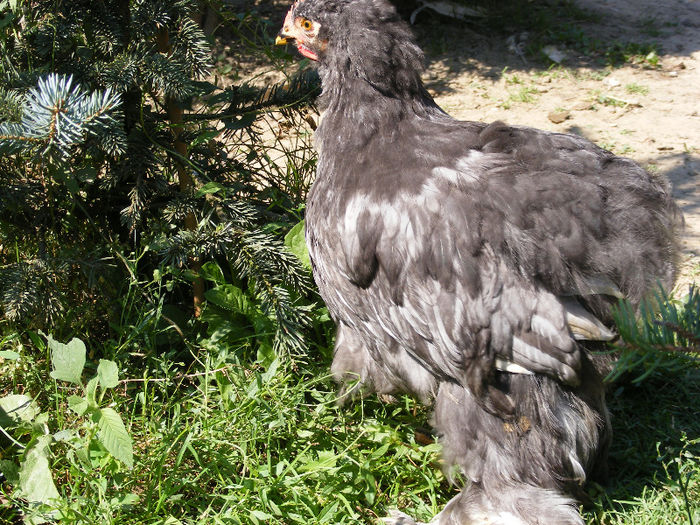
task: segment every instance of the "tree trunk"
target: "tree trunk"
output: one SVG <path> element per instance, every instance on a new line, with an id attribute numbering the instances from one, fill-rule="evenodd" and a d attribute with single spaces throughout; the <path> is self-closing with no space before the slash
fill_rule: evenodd
<path id="1" fill-rule="evenodd" d="M 181 159 L 187 158 L 187 147 L 185 142 L 180 139 L 183 123 L 183 111 L 175 99 L 171 97 L 166 97 L 165 103 L 168 117 L 174 138 L 174 148 L 180 157 L 174 159 L 178 175 L 180 192 L 187 193 L 193 190 L 194 183 L 193 179 Z M 199 275 L 201 268 L 201 261 L 197 258 L 191 258 L 190 263 L 190 268 L 196 276 L 193 283 L 193 304 L 195 317 L 200 317 L 204 296 L 204 280 Z M 158 32 L 157 40 L 158 48 L 161 53 L 168 54 L 171 49 L 167 27 Z M 185 218 L 184 225 L 185 229 L 192 231 L 196 230 L 197 224 L 194 214 L 190 213 Z"/>

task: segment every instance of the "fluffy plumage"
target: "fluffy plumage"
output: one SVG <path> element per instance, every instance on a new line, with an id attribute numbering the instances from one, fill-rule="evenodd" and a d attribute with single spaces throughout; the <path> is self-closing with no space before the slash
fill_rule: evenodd
<path id="1" fill-rule="evenodd" d="M 636 304 L 659 282 L 670 286 L 675 273 L 675 233 L 681 220 L 664 180 L 578 136 L 546 132 L 524 127 L 457 121 L 445 114 L 428 95 L 420 79 L 423 57 L 410 32 L 386 0 L 301 0 L 291 7 L 278 41 L 295 40 L 301 53 L 319 62 L 325 113 L 315 136 L 319 155 L 317 176 L 307 201 L 306 234 L 316 282 L 338 327 L 333 372 L 340 382 L 359 379 L 366 389 L 383 393 L 408 392 L 435 404 L 434 425 L 442 441 L 447 468 L 460 467 L 470 483 L 433 521 L 440 524 L 505 523 L 582 524 L 574 500 L 586 478 L 603 466 L 610 430 L 601 377 L 583 341 L 611 339 L 609 308 L 622 295 Z M 392 519 L 394 523 L 415 523 L 403 514 Z"/>

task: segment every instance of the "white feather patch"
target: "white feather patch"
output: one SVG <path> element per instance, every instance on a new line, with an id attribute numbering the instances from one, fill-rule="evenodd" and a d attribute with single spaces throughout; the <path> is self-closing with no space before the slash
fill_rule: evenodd
<path id="1" fill-rule="evenodd" d="M 441 178 L 454 185 L 456 185 L 459 181 L 461 176 L 459 171 L 450 168 L 444 167 L 437 167 L 432 170 L 433 176 Z"/>
<path id="2" fill-rule="evenodd" d="M 515 363 L 496 357 L 494 363 L 497 370 L 498 370 L 516 374 L 533 375 L 533 372 Z"/>
<path id="3" fill-rule="evenodd" d="M 531 317 L 531 329 L 535 332 L 547 338 L 552 339 L 559 338 L 559 331 L 555 325 L 548 319 L 542 316 L 536 314 Z"/>

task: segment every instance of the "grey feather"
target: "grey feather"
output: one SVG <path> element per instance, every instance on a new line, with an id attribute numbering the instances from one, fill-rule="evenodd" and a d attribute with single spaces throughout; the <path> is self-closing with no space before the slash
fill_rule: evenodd
<path id="1" fill-rule="evenodd" d="M 568 326 L 575 340 L 604 341 L 609 341 L 615 338 L 615 333 L 609 329 L 599 320 L 589 312 L 582 307 L 580 303 L 574 299 L 568 298 L 562 298 L 561 301 L 564 307 Z"/>
<path id="2" fill-rule="evenodd" d="M 428 402 L 435 397 L 435 426 L 441 436 L 447 468 L 457 464 L 471 481 L 437 518 L 439 525 L 470 523 L 485 515 L 495 520 L 510 516 L 522 523 L 582 523 L 574 502 L 586 478 L 603 468 L 610 432 L 602 382 L 583 339 L 612 339 L 610 308 L 620 296 L 637 304 L 658 281 L 670 287 L 676 274 L 677 234 L 682 220 L 663 178 L 651 175 L 630 160 L 618 157 L 581 137 L 495 123 L 463 122 L 452 119 L 435 104 L 421 83 L 422 54 L 405 25 L 387 0 L 302 0 L 291 13 L 320 24 L 317 47 L 325 113 L 315 135 L 319 156 L 316 179 L 307 200 L 306 234 L 316 282 L 338 327 L 333 373 L 340 382 L 358 379 L 364 391 L 409 392 Z"/>

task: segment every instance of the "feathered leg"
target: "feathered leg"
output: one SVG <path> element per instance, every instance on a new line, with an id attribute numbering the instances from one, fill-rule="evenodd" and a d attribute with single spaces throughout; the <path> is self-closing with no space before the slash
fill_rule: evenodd
<path id="1" fill-rule="evenodd" d="M 583 525 L 575 501 L 588 477 L 604 470 L 605 458 L 611 434 L 601 375 L 585 356 L 580 373 L 581 384 L 574 388 L 562 386 L 557 380 L 541 375 L 498 373 L 495 386 L 515 405 L 515 417 L 503 419 L 486 410 L 467 388 L 452 382 L 440 382 L 435 400 L 434 425 L 443 445 L 443 455 L 448 476 L 457 466 L 469 481 L 461 494 L 451 500 L 442 512 L 431 521 L 429 525 Z M 341 383 L 348 380 L 349 370 L 367 389 L 385 393 L 395 391 L 397 385 L 424 398 L 436 390 L 434 380 L 423 368 L 417 376 L 415 369 L 407 370 L 411 362 L 399 354 L 392 366 L 376 361 L 350 330 L 341 325 L 336 344 L 333 372 Z M 391 525 L 422 525 L 403 513 L 395 512 L 384 521 Z M 400 365 L 407 369 L 396 375 L 394 369 Z"/>
<path id="2" fill-rule="evenodd" d="M 582 371 L 582 385 L 573 390 L 562 386 L 556 381 L 546 377 L 511 374 L 501 374 L 499 387 L 513 399 L 517 412 L 515 418 L 504 420 L 484 410 L 468 390 L 454 383 L 441 383 L 436 402 L 434 423 L 443 443 L 443 450 L 448 476 L 453 465 L 459 467 L 470 481 L 464 491 L 450 502 L 439 517 L 438 525 L 492 524 L 497 525 L 582 525 L 575 498 L 581 491 L 588 474 L 602 461 L 610 438 L 610 430 L 601 378 L 589 361 L 585 360 Z"/>
<path id="3" fill-rule="evenodd" d="M 387 351 L 381 360 L 376 359 L 360 337 L 352 329 L 341 323 L 338 327 L 333 361 L 331 371 L 336 381 L 341 384 L 339 399 L 342 404 L 351 393 L 347 388 L 355 382 L 359 383 L 359 389 L 354 393 L 367 394 L 374 392 L 381 394 L 393 394 L 399 392 L 409 392 L 427 404 L 433 398 L 437 389 L 437 380 L 426 368 L 416 366 L 415 361 L 398 345 L 394 343 Z"/>
<path id="4" fill-rule="evenodd" d="M 453 467 L 458 467 L 469 480 L 461 493 L 451 500 L 429 525 L 583 525 L 576 500 L 588 475 L 600 469 L 604 462 L 611 434 L 601 377 L 587 358 L 583 360 L 582 384 L 574 389 L 562 387 L 557 381 L 543 376 L 504 374 L 500 377 L 500 388 L 513 399 L 518 414 L 512 419 L 504 420 L 486 411 L 467 389 L 454 383 L 441 382 L 435 404 L 434 425 L 441 439 L 446 472 L 449 477 Z M 402 513 L 396 512 L 384 521 L 390 525 L 424 525 Z"/>

